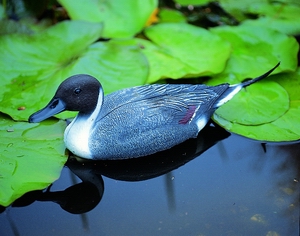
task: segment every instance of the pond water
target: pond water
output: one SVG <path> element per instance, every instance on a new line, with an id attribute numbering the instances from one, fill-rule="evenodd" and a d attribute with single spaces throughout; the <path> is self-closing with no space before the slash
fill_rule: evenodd
<path id="1" fill-rule="evenodd" d="M 139 235 L 214 235 L 238 235 L 299 236 L 299 174 L 300 144 L 262 146 L 261 144 L 236 135 L 230 135 L 219 128 L 209 127 L 197 138 L 166 152 L 137 160 L 82 163 L 72 160 L 63 170 L 60 178 L 46 191 L 38 191 L 29 195 L 27 199 L 17 202 L 14 207 L 10 207 L 0 214 L 0 236 L 21 235 L 99 235 L 103 236 L 120 235 L 128 236 Z"/>

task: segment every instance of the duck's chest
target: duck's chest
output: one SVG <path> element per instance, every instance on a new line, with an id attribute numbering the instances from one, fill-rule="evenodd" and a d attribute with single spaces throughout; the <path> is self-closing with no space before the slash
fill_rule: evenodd
<path id="1" fill-rule="evenodd" d="M 89 147 L 90 132 L 92 125 L 88 120 L 83 117 L 79 117 L 77 116 L 67 127 L 64 133 L 64 141 L 67 148 L 74 154 L 80 157 L 90 159 L 92 158 L 92 154 Z"/>

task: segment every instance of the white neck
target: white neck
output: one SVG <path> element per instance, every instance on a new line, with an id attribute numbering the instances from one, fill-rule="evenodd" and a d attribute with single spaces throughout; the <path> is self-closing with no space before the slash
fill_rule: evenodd
<path id="1" fill-rule="evenodd" d="M 78 156 L 84 158 L 91 159 L 94 157 L 90 151 L 89 144 L 90 133 L 96 119 L 100 112 L 103 101 L 103 93 L 100 88 L 96 109 L 90 114 L 83 114 L 79 113 L 74 119 L 67 127 L 64 133 L 64 141 L 67 148 L 74 154 Z"/>

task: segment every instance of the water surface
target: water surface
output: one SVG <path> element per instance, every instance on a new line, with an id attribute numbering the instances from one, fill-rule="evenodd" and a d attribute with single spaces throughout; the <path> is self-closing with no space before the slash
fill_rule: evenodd
<path id="1" fill-rule="evenodd" d="M 54 183 L 50 190 L 51 194 L 44 194 L 43 201 L 36 201 L 24 207 L 8 207 L 0 216 L 0 235 L 4 236 L 17 235 L 101 235 L 105 236 L 118 235 L 130 236 L 135 235 L 230 235 L 264 235 L 299 236 L 299 173 L 300 145 L 296 144 L 283 146 L 267 145 L 265 150 L 261 144 L 232 134 L 195 158 L 191 157 L 172 166 L 182 166 L 158 177 L 147 179 L 156 175 L 150 171 L 156 166 L 162 166 L 171 159 L 161 162 L 138 164 L 142 172 L 137 167 L 132 169 L 128 166 L 120 164 L 113 174 L 109 172 L 113 165 L 108 163 L 102 166 L 102 172 L 107 176 L 94 176 L 92 180 L 100 183 L 103 178 L 104 190 L 101 201 L 90 211 L 80 214 L 72 214 L 62 209 L 60 205 L 54 202 L 62 196 L 61 191 L 81 181 L 68 167 L 64 168 L 60 179 Z M 190 147 L 182 151 L 181 156 L 190 155 L 189 150 L 194 149 Z M 132 178 L 132 171 L 136 171 Z M 119 180 L 126 179 L 131 181 Z"/>

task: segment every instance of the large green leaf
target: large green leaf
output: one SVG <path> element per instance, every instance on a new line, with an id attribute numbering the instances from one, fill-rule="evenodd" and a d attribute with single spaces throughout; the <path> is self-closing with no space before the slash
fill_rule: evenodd
<path id="1" fill-rule="evenodd" d="M 204 5 L 208 3 L 214 1 L 212 0 L 175 0 L 175 2 L 180 4 L 181 5 L 185 6 L 190 5 Z"/>
<path id="2" fill-rule="evenodd" d="M 295 38 L 286 35 L 268 28 L 242 24 L 239 26 L 227 26 L 211 28 L 211 31 L 230 43 L 232 47 L 232 52 L 225 69 L 222 73 L 214 77 L 209 83 L 215 85 L 224 82 L 237 83 L 246 78 L 255 77 L 263 73 L 281 61 L 280 67 L 276 69 L 275 73 L 283 71 L 295 71 L 297 67 L 297 54 L 299 46 Z"/>
<path id="3" fill-rule="evenodd" d="M 271 28 L 282 32 L 287 34 L 296 35 L 300 33 L 300 26 L 299 22 L 300 8 L 300 2 L 297 0 L 285 0 L 277 1 L 259 0 L 255 1 L 251 0 L 238 1 L 234 0 L 220 0 L 221 6 L 235 17 L 240 20 L 246 20 L 250 14 L 257 15 L 260 17 L 254 20 L 250 20 L 252 25 L 257 25 Z"/>
<path id="4" fill-rule="evenodd" d="M 173 22 L 186 22 L 187 20 L 184 14 L 177 10 L 175 10 L 167 8 L 161 8 L 159 11 L 159 21 L 160 23 Z"/>
<path id="5" fill-rule="evenodd" d="M 72 60 L 79 56 L 88 46 L 100 37 L 102 29 L 102 25 L 98 23 L 89 23 L 78 21 L 65 21 L 47 29 L 40 33 L 32 35 L 19 35 L 21 34 L 4 35 L 0 37 L 0 42 L 1 46 L 0 51 L 1 62 L 0 66 L 1 74 L 1 79 L 6 81 L 15 82 L 11 80 L 19 76 L 34 76 L 39 75 L 42 70 L 48 71 L 59 70 L 67 64 L 72 63 Z"/>
<path id="6" fill-rule="evenodd" d="M 227 103 L 218 109 L 218 115 L 223 118 L 231 122 L 238 123 L 244 125 L 258 125 L 271 122 L 277 119 L 286 113 L 289 108 L 289 98 L 288 94 L 285 89 L 275 82 L 269 81 L 263 81 L 245 89 L 239 93 L 235 96 L 233 101 Z"/>
<path id="7" fill-rule="evenodd" d="M 219 73 L 223 70 L 230 53 L 230 48 L 229 44 L 217 36 L 202 28 L 197 27 L 184 23 L 164 23 L 149 27 L 145 30 L 145 34 L 152 42 L 140 40 L 138 42 L 143 52 L 148 58 L 150 66 L 150 73 L 148 82 L 151 83 L 163 78 L 169 77 L 170 78 L 192 77 L 210 75 Z"/>
<path id="8" fill-rule="evenodd" d="M 277 119 L 273 121 L 258 125 L 245 125 L 227 120 L 222 118 L 216 113 L 213 117 L 215 121 L 225 128 L 235 133 L 254 139 L 264 141 L 271 141 L 276 142 L 300 140 L 300 128 L 299 124 L 300 110 L 300 96 L 299 92 L 300 82 L 300 68 L 295 72 L 287 73 L 270 76 L 266 81 L 275 81 L 281 85 L 287 92 L 289 96 L 289 108 L 286 113 L 285 113 Z M 274 108 L 278 104 L 270 103 L 264 107 L 264 111 L 268 112 Z"/>
<path id="9" fill-rule="evenodd" d="M 259 27 L 246 24 L 235 27 L 228 26 L 211 29 L 211 31 L 217 34 L 225 40 L 230 42 L 233 50 L 226 67 L 223 72 L 215 76 L 207 82 L 210 86 L 227 82 L 233 84 L 241 82 L 243 79 L 257 77 L 273 67 L 279 60 L 282 64 L 272 73 L 277 73 L 281 71 L 294 71 L 297 67 L 297 53 L 299 46 L 294 38 L 268 28 Z M 233 132 L 237 132 L 247 136 L 254 125 L 262 124 L 272 122 L 283 116 L 288 111 L 289 98 L 283 88 L 276 83 L 270 83 L 262 82 L 252 86 L 241 92 L 228 103 L 216 111 L 214 118 L 221 124 L 226 124 L 226 128 Z M 236 124 L 243 124 L 243 131 L 235 130 Z M 275 132 L 270 127 L 270 132 Z M 225 123 L 225 118 L 229 123 Z M 270 140 L 275 138 L 270 137 Z M 279 137 L 284 140 L 284 137 Z"/>
<path id="10" fill-rule="evenodd" d="M 7 206 L 28 191 L 43 189 L 59 178 L 61 170 L 68 157 L 64 155 L 65 149 L 63 141 L 63 132 L 65 128 L 65 122 L 56 120 L 48 120 L 40 124 L 32 124 L 21 122 L 15 122 L 0 113 L 0 140 L 1 138 L 0 147 L 0 205 Z"/>
<path id="11" fill-rule="evenodd" d="M 24 35 L 8 35 L 0 37 L 0 62 L 1 78 L 0 83 L 2 90 L 0 97 L 1 102 L 0 107 L 1 111 L 8 114 L 16 120 L 27 120 L 32 113 L 46 105 L 52 97 L 56 89 L 61 82 L 68 77 L 75 74 L 82 73 L 91 74 L 101 81 L 106 92 L 109 92 L 123 88 L 145 83 L 148 73 L 148 69 L 146 60 L 132 40 L 124 40 L 92 43 L 100 37 L 102 28 L 101 24 L 76 21 L 62 22 L 40 33 L 32 36 Z M 59 116 L 66 118 L 75 114 L 66 113 Z"/>
<path id="12" fill-rule="evenodd" d="M 58 0 L 66 9 L 72 19 L 79 20 L 83 20 L 93 22 L 104 22 L 104 28 L 103 37 L 110 38 L 119 38 L 130 37 L 141 31 L 144 27 L 151 14 L 158 5 L 157 0 L 92 0 L 84 1 L 62 0 Z"/>

